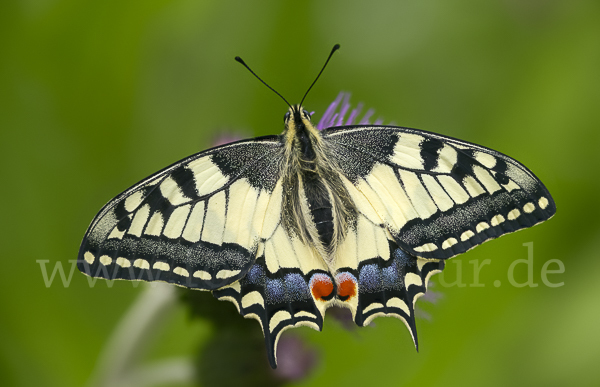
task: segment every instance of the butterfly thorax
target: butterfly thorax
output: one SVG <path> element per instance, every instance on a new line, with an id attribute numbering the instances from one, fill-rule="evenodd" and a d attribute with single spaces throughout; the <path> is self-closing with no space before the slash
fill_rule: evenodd
<path id="1" fill-rule="evenodd" d="M 286 128 L 283 134 L 285 149 L 282 184 L 284 193 L 283 202 L 285 227 L 290 234 L 298 237 L 305 243 L 311 246 L 328 262 L 332 262 L 336 248 L 344 238 L 348 228 L 355 217 L 355 209 L 341 180 L 337 167 L 329 156 L 330 152 L 320 133 L 311 123 L 309 114 L 296 104 L 286 115 L 285 122 Z"/>

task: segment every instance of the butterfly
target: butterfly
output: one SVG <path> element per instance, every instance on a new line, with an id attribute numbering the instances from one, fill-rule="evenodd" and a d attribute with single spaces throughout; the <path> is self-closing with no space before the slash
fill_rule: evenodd
<path id="1" fill-rule="evenodd" d="M 479 145 L 422 130 L 385 125 L 350 125 L 317 130 L 301 104 L 290 106 L 284 118 L 284 133 L 239 141 L 209 149 L 179 161 L 132 186 L 105 205 L 90 224 L 79 250 L 78 268 L 86 275 L 111 279 L 162 281 L 194 289 L 211 291 L 216 298 L 233 302 L 242 316 L 258 320 L 263 331 L 270 364 L 275 369 L 277 341 L 284 330 L 304 325 L 321 331 L 326 309 L 332 306 L 349 308 L 356 324 L 363 327 L 379 316 L 396 316 L 406 324 L 416 347 L 415 301 L 425 293 L 430 276 L 443 270 L 446 260 L 496 237 L 541 223 L 554 215 L 556 208 L 551 195 L 541 181 L 521 163 L 501 153 Z"/>

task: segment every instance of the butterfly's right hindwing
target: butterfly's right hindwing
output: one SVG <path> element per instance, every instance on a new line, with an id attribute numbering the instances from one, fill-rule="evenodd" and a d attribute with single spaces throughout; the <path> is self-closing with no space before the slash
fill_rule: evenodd
<path id="1" fill-rule="evenodd" d="M 81 245 L 78 262 L 79 269 L 87 275 L 104 278 L 169 282 L 192 288 L 211 290 L 227 285 L 243 277 L 254 262 L 265 222 L 265 215 L 272 205 L 272 194 L 279 179 L 281 147 L 277 137 L 271 136 L 226 145 L 199 153 L 174 164 L 135 185 L 108 203 L 92 222 Z"/>

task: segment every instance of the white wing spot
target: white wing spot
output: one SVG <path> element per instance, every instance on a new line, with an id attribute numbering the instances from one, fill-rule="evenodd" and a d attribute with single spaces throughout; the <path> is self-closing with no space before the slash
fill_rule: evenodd
<path id="1" fill-rule="evenodd" d="M 535 209 L 535 205 L 533 203 L 529 202 L 523 206 L 523 209 L 525 213 L 532 213 Z"/>
<path id="2" fill-rule="evenodd" d="M 198 278 L 202 280 L 208 280 L 212 279 L 212 275 L 211 274 L 207 272 L 202 270 L 197 270 L 199 271 L 194 272 L 193 277 Z"/>
<path id="3" fill-rule="evenodd" d="M 146 228 L 145 233 L 145 234 L 149 235 L 158 236 L 161 234 L 164 223 L 162 215 L 159 211 L 156 211 L 152 216 Z"/>
<path id="4" fill-rule="evenodd" d="M 499 214 L 492 217 L 491 221 L 491 225 L 493 226 L 497 226 L 505 221 L 505 218 L 501 215 Z"/>
<path id="5" fill-rule="evenodd" d="M 139 207 L 143 200 L 143 194 L 142 190 L 139 190 L 126 198 L 124 204 L 125 210 L 128 212 L 132 212 Z"/>
<path id="6" fill-rule="evenodd" d="M 419 216 L 415 211 L 419 211 L 416 207 L 423 207 L 426 212 L 429 204 L 433 207 L 432 212 L 438 211 L 433 202 L 429 201 L 429 196 L 420 183 L 416 175 L 411 173 L 404 182 L 405 189 L 402 188 L 394 171 L 390 166 L 378 163 L 373 168 L 370 173 L 357 187 L 362 194 L 357 196 L 364 196 L 355 202 L 358 208 L 365 208 L 359 204 L 366 199 L 371 203 L 366 203 L 366 206 L 371 206 L 375 211 L 381 215 L 381 220 L 376 219 L 374 223 L 380 223 L 382 219 L 394 230 L 399 230 L 406 224 L 407 220 Z M 415 206 L 413 211 L 413 204 L 409 199 L 409 194 L 415 195 L 427 203 L 423 206 Z M 409 180 L 413 181 L 416 180 L 417 187 L 412 186 Z M 368 220 L 373 221 L 373 218 L 367 215 Z M 419 193 L 415 193 L 418 189 Z"/>
<path id="7" fill-rule="evenodd" d="M 174 273 L 181 276 L 188 277 L 189 275 L 189 273 L 185 268 L 181 267 L 177 267 L 173 270 L 173 274 Z"/>
<path id="8" fill-rule="evenodd" d="M 282 310 L 280 310 L 274 314 L 270 320 L 269 325 L 269 331 L 271 332 L 283 321 L 290 319 L 292 317 L 290 313 L 286 311 Z"/>
<path id="9" fill-rule="evenodd" d="M 241 301 L 241 305 L 243 309 L 247 308 L 252 305 L 257 304 L 258 304 L 264 307 L 264 300 L 261 294 L 257 291 L 252 291 L 244 296 Z"/>
<path id="10" fill-rule="evenodd" d="M 160 184 L 159 188 L 161 193 L 169 202 L 171 204 L 175 206 L 187 203 L 191 201 L 191 199 L 184 195 L 176 181 L 171 177 L 169 176 Z"/>
<path id="11" fill-rule="evenodd" d="M 149 269 L 150 267 L 149 262 L 143 259 L 136 259 L 133 264 L 133 266 L 142 269 Z"/>
<path id="12" fill-rule="evenodd" d="M 399 170 L 400 179 L 402 180 L 406 193 L 410 199 L 415 210 L 422 219 L 426 219 L 430 217 L 438 211 L 438 208 L 424 187 L 416 174 L 408 171 Z"/>
<path id="13" fill-rule="evenodd" d="M 437 250 L 437 246 L 433 243 L 428 243 L 421 246 L 414 248 L 415 251 L 420 252 L 431 252 Z"/>
<path id="14" fill-rule="evenodd" d="M 507 215 L 508 220 L 514 220 L 520 216 L 520 211 L 517 209 L 512 209 Z"/>
<path id="15" fill-rule="evenodd" d="M 317 317 L 317 316 L 311 313 L 304 311 L 300 311 L 294 314 L 295 319 L 296 318 L 303 317 L 313 318 L 316 319 Z"/>
<path id="16" fill-rule="evenodd" d="M 399 298 L 395 297 L 390 299 L 389 299 L 386 304 L 387 307 L 394 307 L 398 308 L 402 310 L 409 316 L 411 315 L 410 310 L 405 302 Z"/>
<path id="17" fill-rule="evenodd" d="M 451 145 L 445 144 L 438 153 L 437 166 L 431 171 L 441 173 L 450 173 L 457 161 L 457 152 Z"/>
<path id="18" fill-rule="evenodd" d="M 204 208 L 206 202 L 202 201 L 195 204 L 193 209 L 187 221 L 187 223 L 183 232 L 182 237 L 187 240 L 194 243 L 200 241 L 200 234 L 202 230 L 204 218 Z"/>
<path id="19" fill-rule="evenodd" d="M 163 271 L 169 271 L 170 269 L 170 267 L 168 263 L 164 262 L 155 262 L 153 266 L 153 269 L 155 269 Z"/>
<path id="20" fill-rule="evenodd" d="M 549 203 L 548 199 L 544 197 L 541 197 L 538 202 L 539 207 L 542 209 L 546 209 Z"/>
<path id="21" fill-rule="evenodd" d="M 432 175 L 423 174 L 422 177 L 425 186 L 435 203 L 442 212 L 450 209 L 454 207 L 454 203 L 452 199 L 446 193 Z"/>
<path id="22" fill-rule="evenodd" d="M 216 278 L 220 279 L 224 279 L 229 278 L 235 276 L 241 272 L 240 270 L 221 270 L 216 274 Z"/>
<path id="23" fill-rule="evenodd" d="M 391 161 L 399 166 L 407 168 L 420 170 L 423 169 L 423 161 L 420 153 L 421 151 L 420 143 L 424 140 L 424 137 L 415 134 L 407 133 L 402 133 L 398 136 L 398 140 L 395 146 L 393 155 L 390 157 Z"/>
<path id="24" fill-rule="evenodd" d="M 201 239 L 204 241 L 220 245 L 222 244 L 226 213 L 226 196 L 225 191 L 220 191 L 211 197 L 208 202 L 207 207 L 205 221 L 205 226 L 203 229 Z"/>
<path id="25" fill-rule="evenodd" d="M 276 230 L 272 237 L 268 242 L 268 248 L 265 255 L 266 262 L 268 270 L 273 272 L 277 271 L 280 267 L 295 268 L 299 268 L 299 263 L 288 235 L 285 231 L 284 227 L 280 226 Z"/>
<path id="26" fill-rule="evenodd" d="M 486 191 L 477 181 L 474 177 L 470 176 L 466 176 L 463 180 L 463 183 L 468 192 L 471 197 L 475 197 L 480 195 L 486 193 Z"/>
<path id="27" fill-rule="evenodd" d="M 231 200 L 229 200 L 227 211 L 229 215 L 226 220 L 223 241 L 237 243 L 250 251 L 258 235 L 258 231 L 252 228 L 253 219 L 255 208 L 259 194 L 259 191 L 251 186 L 247 179 L 243 178 L 233 183 L 229 188 L 229 193 Z"/>
<path id="28" fill-rule="evenodd" d="M 118 257 L 120 258 L 117 258 L 115 263 L 120 266 L 124 268 L 132 267 L 131 266 L 131 262 L 127 259 L 122 257 Z"/>
<path id="29" fill-rule="evenodd" d="M 257 214 L 262 216 L 254 217 L 253 226 L 256 230 L 261 230 L 261 236 L 267 239 L 271 237 L 279 224 L 281 217 L 283 194 L 281 179 L 276 185 L 270 196 L 266 191 L 261 191 L 257 205 Z"/>
<path id="30" fill-rule="evenodd" d="M 147 203 L 144 206 L 137 210 L 134 216 L 128 231 L 128 234 L 134 235 L 138 237 L 142 237 L 141 236 L 144 226 L 148 220 L 150 212 L 150 207 Z"/>
<path id="31" fill-rule="evenodd" d="M 404 279 L 405 284 L 405 288 L 408 289 L 409 286 L 413 285 L 422 286 L 423 284 L 422 280 L 420 276 L 414 273 L 407 273 Z"/>
<path id="32" fill-rule="evenodd" d="M 382 308 L 384 307 L 384 305 L 380 303 L 372 303 L 363 309 L 362 313 L 365 314 L 372 310 Z"/>
<path id="33" fill-rule="evenodd" d="M 497 162 L 495 157 L 489 154 L 482 152 L 475 152 L 474 156 L 477 161 L 484 166 L 489 169 L 493 168 L 496 164 Z"/>
<path id="34" fill-rule="evenodd" d="M 210 156 L 206 156 L 190 162 L 187 166 L 194 174 L 196 189 L 198 196 L 203 196 L 213 192 L 218 189 L 222 188 L 227 182 L 230 179 L 222 174 L 218 166 L 212 163 Z"/>
<path id="35" fill-rule="evenodd" d="M 172 212 L 166 225 L 163 234 L 169 238 L 174 239 L 179 238 L 181 235 L 189 215 L 191 206 L 192 205 L 188 204 L 177 208 Z"/>
<path id="36" fill-rule="evenodd" d="M 452 238 L 449 238 L 442 243 L 442 249 L 447 249 L 454 245 L 458 243 L 457 239 L 450 237 Z"/>
<path id="37" fill-rule="evenodd" d="M 473 231 L 469 230 L 466 231 L 462 233 L 460 238 L 463 242 L 469 239 L 475 235 Z"/>
<path id="38" fill-rule="evenodd" d="M 369 222 L 367 218 L 363 216 L 359 216 L 356 225 L 356 240 L 361 241 L 361 242 L 356 244 L 356 251 L 353 255 L 357 257 L 362 257 L 358 259 L 366 259 L 364 257 L 376 257 L 378 252 L 377 245 L 377 239 L 375 236 L 375 228 L 372 223 Z"/>
<path id="39" fill-rule="evenodd" d="M 102 255 L 99 260 L 102 265 L 107 266 L 111 264 L 112 262 L 112 258 L 106 255 Z"/>
<path id="40" fill-rule="evenodd" d="M 440 175 L 436 177 L 446 191 L 454 201 L 457 204 L 462 204 L 468 201 L 470 197 L 468 194 L 453 177 L 445 175 Z"/>
<path id="41" fill-rule="evenodd" d="M 87 251 L 84 255 L 84 260 L 89 264 L 93 264 L 94 260 L 95 262 L 95 257 L 91 252 Z"/>
<path id="42" fill-rule="evenodd" d="M 490 226 L 485 222 L 480 222 L 476 227 L 476 231 L 479 233 L 489 228 Z"/>
<path id="43" fill-rule="evenodd" d="M 498 183 L 490 173 L 479 165 L 474 165 L 473 169 L 475 176 L 481 183 L 490 194 L 495 192 L 501 189 L 500 185 Z"/>

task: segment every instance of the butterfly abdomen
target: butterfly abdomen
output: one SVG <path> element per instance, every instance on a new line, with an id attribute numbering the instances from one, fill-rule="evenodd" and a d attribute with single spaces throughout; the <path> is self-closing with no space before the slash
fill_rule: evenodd
<path id="1" fill-rule="evenodd" d="M 331 244 L 334 232 L 333 216 L 331 207 L 322 207 L 318 208 L 311 208 L 311 213 L 319 234 L 320 241 L 328 248 Z"/>
<path id="2" fill-rule="evenodd" d="M 330 249 L 334 234 L 334 220 L 333 215 L 332 202 L 330 198 L 330 194 L 326 186 L 316 173 L 309 172 L 305 172 L 303 179 L 303 185 L 310 215 L 317 231 L 319 240 L 328 251 Z"/>

